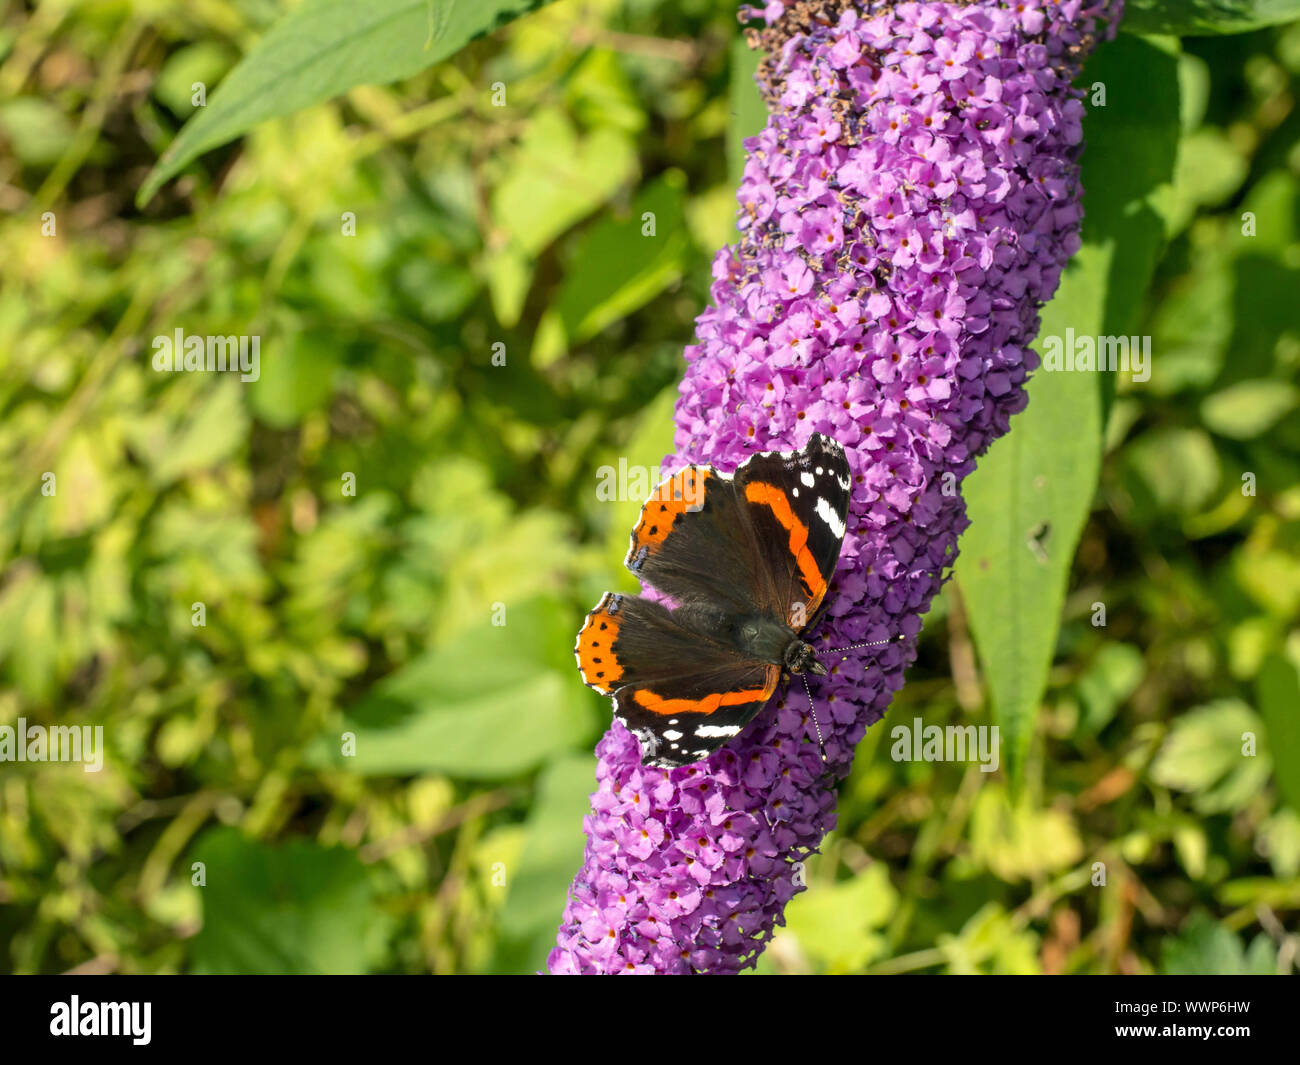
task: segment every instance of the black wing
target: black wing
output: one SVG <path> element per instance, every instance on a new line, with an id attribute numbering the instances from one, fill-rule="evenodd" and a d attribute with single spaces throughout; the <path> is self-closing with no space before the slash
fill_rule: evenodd
<path id="1" fill-rule="evenodd" d="M 697 763 L 740 732 L 772 696 L 779 678 L 779 667 L 747 658 L 730 645 L 680 623 L 674 614 L 659 604 L 639 597 L 607 593 L 587 618 L 574 651 L 584 682 L 604 694 L 614 694 L 614 714 L 641 742 L 643 763 L 668 767 Z"/>
<path id="2" fill-rule="evenodd" d="M 689 466 L 663 481 L 649 497 L 631 534 L 631 544 L 625 563 L 632 574 L 678 603 L 702 604 L 735 616 L 771 611 L 776 605 L 776 587 L 763 563 L 759 545 L 745 515 L 746 508 L 738 495 L 731 475 L 719 473 L 711 466 Z"/>
<path id="3" fill-rule="evenodd" d="M 733 483 L 736 495 L 745 502 L 745 513 L 780 605 L 774 613 L 799 631 L 812 619 L 823 600 L 837 564 L 846 529 L 852 474 L 844 450 L 835 440 L 815 433 L 801 451 L 790 453 L 765 453 L 754 455 L 735 471 Z"/>

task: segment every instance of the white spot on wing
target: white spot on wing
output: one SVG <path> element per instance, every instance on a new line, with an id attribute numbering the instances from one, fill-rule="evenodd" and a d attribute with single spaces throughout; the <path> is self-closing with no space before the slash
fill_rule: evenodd
<path id="1" fill-rule="evenodd" d="M 701 725 L 696 727 L 695 732 L 696 736 L 700 738 L 730 737 L 740 733 L 740 726 L 732 725 L 723 726 Z"/>
<path id="2" fill-rule="evenodd" d="M 833 534 L 838 538 L 842 538 L 845 534 L 846 528 L 845 524 L 838 514 L 833 510 L 829 502 L 824 498 L 819 498 L 816 505 L 815 512 L 825 523 Z"/>
<path id="3" fill-rule="evenodd" d="M 645 729 L 634 729 L 633 733 L 643 750 L 643 757 L 647 756 L 652 758 L 656 755 L 659 745 L 657 737 L 651 732 Z"/>
<path id="4" fill-rule="evenodd" d="M 670 741 L 674 741 L 678 740 L 682 737 L 682 733 L 678 731 L 669 729 L 663 731 L 663 736 Z"/>
<path id="5" fill-rule="evenodd" d="M 815 477 L 811 474 L 807 472 L 804 472 L 800 474 L 800 479 L 803 485 L 812 488 L 815 484 Z"/>

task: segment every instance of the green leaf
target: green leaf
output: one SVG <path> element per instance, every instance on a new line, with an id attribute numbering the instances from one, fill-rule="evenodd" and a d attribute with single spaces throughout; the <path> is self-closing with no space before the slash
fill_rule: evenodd
<path id="1" fill-rule="evenodd" d="M 1256 681 L 1257 701 L 1267 729 L 1268 747 L 1279 789 L 1285 802 L 1295 811 L 1300 813 L 1300 674 L 1291 660 L 1273 654 L 1263 664 Z"/>
<path id="2" fill-rule="evenodd" d="M 1171 395 L 1185 389 L 1205 389 L 1215 380 L 1223 366 L 1233 328 L 1232 292 L 1233 280 L 1229 261 L 1219 248 L 1203 249 L 1195 259 L 1189 272 L 1175 279 L 1155 307 L 1149 322 L 1153 351 L 1159 352 L 1159 363 L 1145 389 L 1159 395 Z"/>
<path id="3" fill-rule="evenodd" d="M 577 620 L 552 600 L 505 606 L 504 625 L 485 624 L 465 629 L 459 638 L 420 657 L 381 681 L 346 716 L 341 729 L 322 736 L 307 751 L 307 763 L 368 775 L 442 772 L 466 779 L 494 779 L 518 775 L 591 738 L 590 704 L 574 676 L 570 651 Z M 355 734 L 355 755 L 343 754 L 342 732 Z"/>
<path id="4" fill-rule="evenodd" d="M 193 972 L 200 974 L 343 974 L 368 972 L 381 958 L 392 922 L 377 906 L 368 872 L 353 852 L 343 848 L 326 848 L 299 838 L 275 847 L 248 838 L 235 828 L 218 828 L 203 835 L 192 853 L 193 862 L 203 862 L 203 926 L 193 942 Z"/>
<path id="5" fill-rule="evenodd" d="M 882 863 L 874 863 L 852 879 L 831 883 L 816 883 L 807 891 L 798 895 L 788 904 L 785 915 L 788 933 L 793 935 L 801 949 L 820 971 L 832 974 L 856 973 L 886 952 L 887 940 L 881 929 L 886 927 L 898 908 L 899 895 L 890 881 L 888 867 Z"/>
<path id="6" fill-rule="evenodd" d="M 1300 390 L 1287 381 L 1256 379 L 1232 385 L 1206 398 L 1202 404 L 1201 413 L 1207 427 L 1221 436 L 1241 440 L 1258 437 L 1275 425 L 1281 418 L 1292 411 L 1300 400 Z"/>
<path id="7" fill-rule="evenodd" d="M 1242 33 L 1300 18 L 1300 0 L 1127 0 L 1121 27 L 1129 33 L 1162 34 L 1188 36 Z"/>
<path id="8" fill-rule="evenodd" d="M 1172 215 L 1176 207 L 1175 180 L 1180 141 L 1180 108 L 1179 55 L 1177 42 L 1122 37 L 1101 47 L 1090 59 L 1079 81 L 1085 85 L 1100 81 L 1107 87 L 1107 106 L 1089 106 L 1084 122 L 1085 149 L 1081 164 L 1085 214 L 1082 231 L 1083 246 L 1066 273 L 1080 272 L 1079 283 L 1088 285 L 1087 297 L 1099 302 L 1102 318 L 1096 332 L 1107 335 L 1126 335 L 1136 331 L 1148 287 L 1163 244 L 1172 231 Z M 1061 319 L 1079 335 L 1084 333 L 1076 308 L 1067 306 Z M 1044 315 L 1043 334 L 1051 334 L 1051 305 Z"/>
<path id="9" fill-rule="evenodd" d="M 612 126 L 636 135 L 645 128 L 647 116 L 625 69 L 626 60 L 618 52 L 603 48 L 591 48 L 575 70 L 565 85 L 565 97 L 569 109 L 585 127 Z"/>
<path id="10" fill-rule="evenodd" d="M 623 492 L 616 501 L 600 503 L 608 512 L 606 555 L 611 561 L 617 561 L 617 568 L 609 577 L 622 587 L 614 589 L 637 593 L 640 588 L 639 581 L 621 564 L 629 545 L 629 534 L 639 518 L 642 505 L 657 483 L 653 475 L 665 457 L 673 451 L 675 427 L 674 420 L 675 405 L 680 396 L 678 386 L 673 384 L 666 387 L 644 407 L 635 432 L 617 457 L 612 457 L 615 470 L 619 459 L 625 458 L 628 467 L 644 467 L 650 475 L 647 491 L 641 495 L 631 491 Z"/>
<path id="11" fill-rule="evenodd" d="M 1110 722 L 1120 705 L 1131 696 L 1141 682 L 1146 670 L 1145 660 L 1139 648 L 1129 643 L 1110 643 L 1103 645 L 1090 667 L 1077 683 L 1079 699 L 1083 707 L 1078 729 L 1084 734 L 1094 736 Z"/>
<path id="12" fill-rule="evenodd" d="M 1041 808 L 1024 790 L 1013 800 L 1007 788 L 1000 786 L 981 787 L 972 807 L 970 831 L 970 858 L 977 868 L 985 868 L 1004 881 L 1037 879 L 1064 870 L 1080 860 L 1084 849 L 1075 823 L 1067 811 L 1053 807 Z"/>
<path id="13" fill-rule="evenodd" d="M 72 143 L 74 132 L 64 111 L 48 100 L 32 96 L 22 96 L 5 101 L 0 107 L 0 130 L 17 158 L 23 164 L 35 167 L 47 167 L 56 163 Z"/>
<path id="14" fill-rule="evenodd" d="M 761 132 L 765 128 L 769 115 L 755 81 L 756 72 L 762 55 L 758 50 L 749 48 L 743 36 L 732 41 L 730 52 L 730 113 L 727 128 L 727 150 L 728 174 L 732 188 L 738 188 L 742 180 L 745 163 L 744 140 Z"/>
<path id="15" fill-rule="evenodd" d="M 499 324 L 508 329 L 513 327 L 519 322 L 533 277 L 535 262 L 513 243 L 508 243 L 501 248 L 493 251 L 484 258 L 484 271 L 494 314 Z"/>
<path id="16" fill-rule="evenodd" d="M 596 790 L 594 757 L 590 753 L 567 756 L 548 766 L 539 777 L 534 805 L 526 825 L 525 843 L 516 868 L 507 870 L 508 895 L 500 920 L 501 935 L 493 968 L 497 971 L 535 971 L 544 965 L 546 955 L 555 943 L 555 933 L 569 886 L 582 861 L 585 842 L 582 819 L 590 810 L 590 794 Z"/>
<path id="17" fill-rule="evenodd" d="M 602 219 L 581 236 L 550 315 L 557 316 L 569 343 L 582 342 L 641 307 L 681 277 L 688 240 L 683 209 L 685 178 L 679 171 L 670 171 L 638 192 L 629 211 Z M 653 215 L 653 233 L 647 233 L 646 214 Z"/>
<path id="18" fill-rule="evenodd" d="M 1020 975 L 1040 975 L 1042 970 L 1039 958 L 1040 946 L 1037 934 L 1024 927 L 998 903 L 990 901 L 969 918 L 956 936 L 942 932 L 935 943 L 945 956 L 945 973 L 952 975 L 971 975 L 985 973 Z"/>
<path id="19" fill-rule="evenodd" d="M 335 370 L 342 357 L 337 336 L 323 330 L 305 331 L 296 329 L 288 336 L 274 339 L 264 347 L 259 356 L 259 377 L 251 384 L 250 401 L 253 411 L 264 421 L 277 428 L 287 428 L 300 422 L 305 414 L 324 407 L 333 392 Z"/>
<path id="20" fill-rule="evenodd" d="M 238 372 L 218 371 L 211 374 L 193 373 L 182 375 L 188 380 L 175 382 L 176 394 L 163 409 L 156 409 L 130 423 L 125 432 L 133 453 L 149 470 L 154 486 L 161 488 L 192 472 L 216 465 L 234 454 L 247 438 L 248 415 L 245 406 L 244 389 L 250 387 L 241 381 Z M 179 409 L 176 400 L 184 404 Z"/>
<path id="21" fill-rule="evenodd" d="M 1134 476 L 1134 486 L 1144 488 L 1158 509 L 1183 514 L 1195 514 L 1211 499 L 1220 481 L 1221 473 L 1218 455 L 1209 436 L 1200 429 L 1161 428 L 1142 434 L 1127 449 L 1123 460 Z"/>
<path id="22" fill-rule="evenodd" d="M 1161 973 L 1171 975 L 1273 975 L 1277 971 L 1276 952 L 1265 935 L 1258 936 L 1247 951 L 1235 934 L 1203 912 L 1197 912 L 1189 918 L 1178 937 L 1167 937 L 1162 944 Z"/>
<path id="23" fill-rule="evenodd" d="M 1236 699 L 1221 699 L 1189 711 L 1177 719 L 1150 768 L 1151 779 L 1165 787 L 1191 793 L 1194 807 L 1203 814 L 1230 812 L 1241 809 L 1265 787 L 1272 766 L 1267 747 L 1257 743 L 1261 719 L 1248 705 Z M 1253 754 L 1248 746 L 1252 735 L 1257 740 Z"/>
<path id="24" fill-rule="evenodd" d="M 1022 769 L 1056 641 L 1071 560 L 1090 507 L 1100 469 L 1102 428 L 1099 392 L 1095 380 L 1088 374 L 1038 373 L 1029 384 L 1029 408 L 1012 420 L 1011 431 L 993 446 L 963 488 L 972 525 L 962 539 L 956 574 L 967 606 L 972 632 L 991 689 L 994 715 L 1006 747 L 1007 769 L 1016 777 Z"/>
<path id="25" fill-rule="evenodd" d="M 522 252 L 533 257 L 577 222 L 593 212 L 636 172 L 637 158 L 634 143 L 626 132 L 604 126 L 581 138 L 564 112 L 550 107 L 531 116 L 519 146 L 505 168 L 505 177 L 491 193 L 492 221 L 511 238 Z"/>
<path id="26" fill-rule="evenodd" d="M 1258 853 L 1265 855 L 1279 880 L 1293 878 L 1300 872 L 1300 814 L 1290 805 L 1280 807 L 1273 815 L 1261 823 L 1257 832 L 1256 845 Z"/>
<path id="27" fill-rule="evenodd" d="M 963 537 L 956 573 L 967 603 L 972 631 L 988 681 L 1013 780 L 1019 778 L 1055 647 L 1070 565 L 1099 477 L 1104 418 L 1101 373 L 1039 371 L 1028 384 L 1029 407 L 1013 419 L 1009 433 L 992 446 L 962 487 L 972 524 Z M 1042 337 L 1127 335 L 1134 324 L 1164 239 L 1178 139 L 1179 105 L 1176 56 L 1166 45 L 1124 37 L 1099 50 L 1084 73 L 1083 82 L 1104 81 L 1110 106 L 1090 108 L 1083 127 L 1088 144 L 1083 160 L 1085 199 L 1084 244 L 1064 274 L 1057 294 L 1043 311 Z"/>
<path id="28" fill-rule="evenodd" d="M 266 119 L 287 115 L 340 94 L 358 84 L 395 82 L 448 58 L 469 42 L 549 0 L 425 0 L 308 0 L 284 16 L 224 79 L 205 107 L 189 121 L 149 174 L 136 199 L 143 206 L 163 184 L 199 155 L 240 135 Z"/>
<path id="29" fill-rule="evenodd" d="M 1184 136 L 1180 145 L 1174 184 L 1174 204 L 1170 228 L 1173 234 L 1185 228 L 1200 207 L 1221 204 L 1239 189 L 1248 171 L 1248 160 L 1223 132 L 1212 128 L 1201 128 Z"/>
<path id="30" fill-rule="evenodd" d="M 481 283 L 467 270 L 456 264 L 446 263 L 430 258 L 421 257 L 411 259 L 400 267 L 396 279 L 397 285 L 418 308 L 421 315 L 431 321 L 440 322 L 458 318 L 477 293 Z"/>
<path id="31" fill-rule="evenodd" d="M 217 83 L 233 65 L 234 57 L 227 45 L 216 41 L 202 41 L 182 48 L 168 57 L 152 87 L 152 94 L 176 115 L 188 117 L 197 110 L 192 101 L 195 83 L 200 83 L 209 88 Z"/>

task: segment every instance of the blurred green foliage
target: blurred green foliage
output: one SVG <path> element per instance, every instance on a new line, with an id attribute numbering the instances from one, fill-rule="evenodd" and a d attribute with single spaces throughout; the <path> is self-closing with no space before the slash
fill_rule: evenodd
<path id="1" fill-rule="evenodd" d="M 731 0 L 561 0 L 391 88 L 359 87 L 216 148 L 138 208 L 143 179 L 193 111 L 194 82 L 213 87 L 281 14 L 270 0 L 146 5 L 119 1 L 9 11 L 0 27 L 0 618 L 0 724 L 102 724 L 108 751 L 102 773 L 43 763 L 0 764 L 0 968 L 19 972 L 530 971 L 542 965 L 583 847 L 582 821 L 608 705 L 579 684 L 569 652 L 580 618 L 605 588 L 632 586 L 619 565 L 639 501 L 597 498 L 599 466 L 657 465 L 670 447 L 674 389 L 716 248 L 733 234 L 738 139 L 756 120 Z M 1087 311 L 1048 307 L 1048 321 L 1153 336 L 1153 376 L 1106 399 L 1097 497 L 1062 501 L 1082 528 L 1059 562 L 1059 635 L 1040 648 L 1047 693 L 1028 710 L 1020 788 L 973 765 L 889 760 L 893 723 L 990 724 L 1005 639 L 980 635 L 981 667 L 967 618 L 982 607 L 951 585 L 928 616 L 919 659 L 885 724 L 869 731 L 842 797 L 839 823 L 760 965 L 760 972 L 1275 972 L 1295 965 L 1300 907 L 1300 391 L 1300 26 L 1238 36 L 1116 43 L 1095 60 L 1118 79 L 1093 132 L 1160 154 L 1139 120 L 1157 105 L 1118 94 L 1121 51 L 1157 54 L 1178 79 L 1174 164 L 1138 208 L 1119 207 L 1065 281 Z M 175 331 L 261 337 L 260 379 L 153 372 L 152 340 Z M 1119 147 L 1084 164 L 1096 208 L 1131 167 Z M 1077 446 L 1076 427 L 1059 414 L 1036 447 Z"/>

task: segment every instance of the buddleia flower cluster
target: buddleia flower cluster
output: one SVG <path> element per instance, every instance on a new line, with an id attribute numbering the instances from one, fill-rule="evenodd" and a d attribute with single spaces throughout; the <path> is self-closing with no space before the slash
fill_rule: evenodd
<path id="1" fill-rule="evenodd" d="M 813 645 L 828 648 L 904 635 L 904 641 L 833 657 L 829 675 L 813 682 L 825 762 L 803 687 L 782 688 L 743 733 L 704 762 L 671 771 L 641 766 L 639 742 L 616 721 L 598 745 L 597 788 L 585 825 L 588 842 L 548 964 L 552 973 L 733 973 L 754 962 L 802 881 L 802 861 L 835 825 L 835 785 L 849 771 L 854 747 L 901 686 L 922 618 L 953 564 L 966 516 L 959 485 L 1025 402 L 1040 311 L 1080 241 L 1083 95 L 1070 84 L 1099 37 L 1113 33 L 1123 9 L 1120 0 L 882 3 L 825 0 L 741 8 L 754 43 L 766 52 L 758 78 L 772 115 L 762 133 L 746 142 L 747 163 L 738 196 L 742 239 L 713 260 L 712 305 L 699 316 L 677 405 L 674 468 L 700 462 L 731 470 L 753 451 L 798 449 L 817 431 L 843 443 L 853 472 L 850 519 L 826 614 Z"/>

